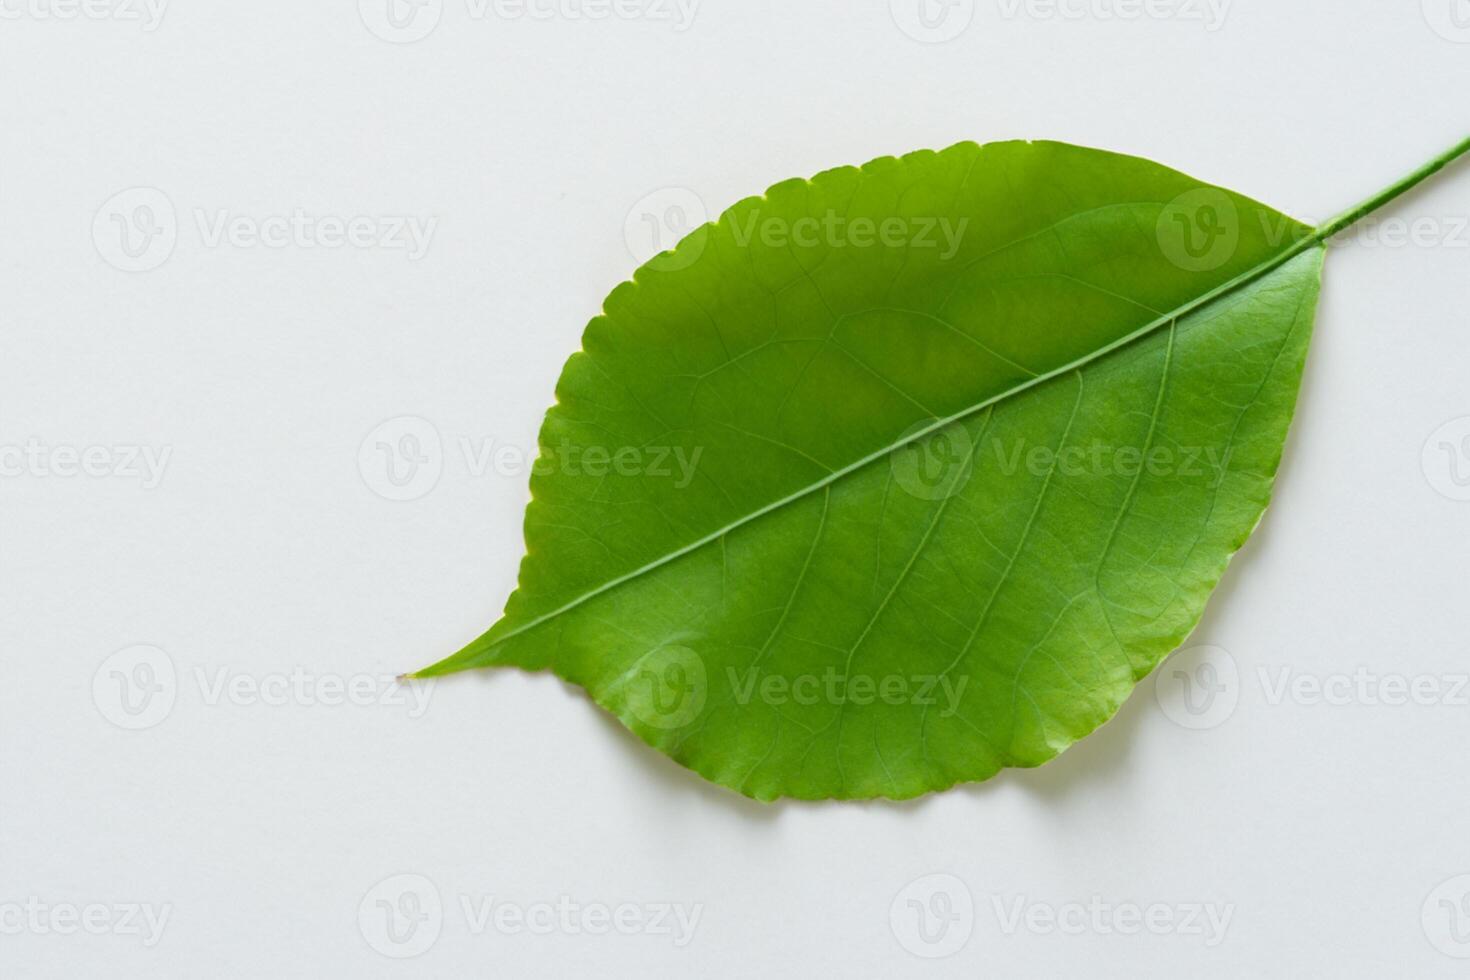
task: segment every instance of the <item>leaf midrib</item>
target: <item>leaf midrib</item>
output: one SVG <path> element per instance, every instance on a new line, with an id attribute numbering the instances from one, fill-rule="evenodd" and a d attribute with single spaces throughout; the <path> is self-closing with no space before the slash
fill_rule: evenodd
<path id="1" fill-rule="evenodd" d="M 508 631 L 482 647 L 483 636 L 463 650 L 413 675 L 427 677 L 477 666 L 490 666 L 490 661 L 475 662 L 491 650 L 606 593 L 716 541 L 735 530 L 810 495 L 920 439 L 1055 378 L 1095 362 L 1216 301 L 1264 277 L 1314 247 L 1322 245 L 1335 229 L 1324 225 L 1263 262 L 1090 353 L 1028 379 L 877 450 L 694 541 L 599 586 Z"/>

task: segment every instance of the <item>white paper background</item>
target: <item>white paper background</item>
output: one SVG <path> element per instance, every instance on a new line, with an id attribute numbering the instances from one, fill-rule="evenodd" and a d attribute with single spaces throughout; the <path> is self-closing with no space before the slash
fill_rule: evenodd
<path id="1" fill-rule="evenodd" d="M 1466 544 L 1470 417 L 1470 173 L 1458 168 L 1384 216 L 1424 223 L 1418 245 L 1357 239 L 1333 251 L 1298 417 L 1272 512 L 1222 584 L 1193 643 L 1209 645 L 1227 688 L 1200 730 L 1174 723 L 1148 680 L 1112 723 L 1049 766 L 904 805 L 756 805 L 699 780 L 639 743 L 572 689 L 545 675 L 464 676 L 437 684 L 426 706 L 317 703 L 341 684 L 366 684 L 447 654 L 492 621 L 514 580 L 526 481 L 523 463 L 561 365 L 608 289 L 630 272 L 643 214 L 694 198 L 713 212 L 782 178 L 961 139 L 1054 138 L 1146 155 L 1319 221 L 1378 189 L 1466 134 L 1470 4 L 1459 0 L 1250 0 L 1154 2 L 1139 18 L 1130 0 L 928 1 L 943 44 L 917 40 L 916 0 L 702 0 L 685 26 L 672 4 L 619 0 L 642 18 L 592 20 L 574 5 L 542 19 L 468 0 L 401 2 L 396 29 L 380 0 L 171 4 L 154 24 L 139 0 L 0 0 L 0 602 L 0 969 L 7 977 L 452 976 L 1455 977 L 1470 950 L 1467 736 Z M 253 228 L 298 211 L 314 217 L 437 220 L 422 258 L 391 247 L 209 244 L 221 212 Z M 428 420 L 443 470 L 430 492 L 392 503 L 377 439 L 402 446 L 402 415 Z M 1283 669 L 1320 681 L 1362 669 L 1371 681 L 1330 704 L 1275 690 Z M 555 903 L 622 912 L 629 934 L 572 932 Z M 1385 674 L 1419 680 L 1426 704 L 1368 704 Z M 484 925 L 474 915 L 490 899 L 536 917 L 537 931 Z M 691 938 L 652 923 L 659 905 L 699 911 Z M 1158 905 L 1162 933 L 1118 934 L 1131 912 Z M 157 485 L 126 459 L 127 447 L 169 456 Z M 111 476 L 68 475 L 67 452 L 88 450 Z M 462 444 L 506 449 L 477 476 Z M 177 240 L 139 238 L 144 206 Z M 1231 916 L 1221 940 L 1192 907 Z M 116 220 L 133 221 L 129 258 Z"/>

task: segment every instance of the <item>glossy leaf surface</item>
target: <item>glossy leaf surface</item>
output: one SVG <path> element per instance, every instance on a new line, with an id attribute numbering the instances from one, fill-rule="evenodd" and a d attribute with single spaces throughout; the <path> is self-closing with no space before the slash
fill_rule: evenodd
<path id="1" fill-rule="evenodd" d="M 615 289 L 564 370 L 542 432 L 519 586 L 490 632 L 425 675 L 493 665 L 552 671 L 584 688 L 644 740 L 707 778 L 759 799 L 907 797 L 1046 761 L 1111 717 L 1136 684 L 1189 635 L 1227 564 L 1267 507 L 1307 353 L 1324 249 L 1310 229 L 1261 204 L 1141 159 L 1061 144 L 1014 142 L 917 153 L 783 183 L 734 207 Z"/>

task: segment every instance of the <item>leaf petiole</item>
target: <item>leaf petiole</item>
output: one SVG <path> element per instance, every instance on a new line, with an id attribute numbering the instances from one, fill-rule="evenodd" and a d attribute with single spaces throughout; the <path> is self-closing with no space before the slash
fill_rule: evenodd
<path id="1" fill-rule="evenodd" d="M 1406 193 L 1462 156 L 1470 152 L 1470 136 L 1458 144 L 1382 191 L 1316 229 L 1309 241 L 1322 243 Z"/>

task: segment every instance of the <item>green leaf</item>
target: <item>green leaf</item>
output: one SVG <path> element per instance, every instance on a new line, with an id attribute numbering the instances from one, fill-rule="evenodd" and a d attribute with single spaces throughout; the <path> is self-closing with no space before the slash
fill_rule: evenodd
<path id="1" fill-rule="evenodd" d="M 731 208 L 614 290 L 563 371 L 545 426 L 525 524 L 528 553 L 502 619 L 474 643 L 421 676 L 492 665 L 551 671 L 583 687 L 643 740 L 709 779 L 756 798 L 905 798 L 1048 760 L 1111 717 L 1136 684 L 1189 635 L 1227 564 L 1267 507 L 1304 366 L 1327 238 L 1364 210 L 1316 231 L 1250 199 L 1141 159 L 1051 142 L 1012 142 L 914 153 L 780 184 Z M 1375 208 L 1444 164 L 1447 157 L 1369 203 Z"/>

